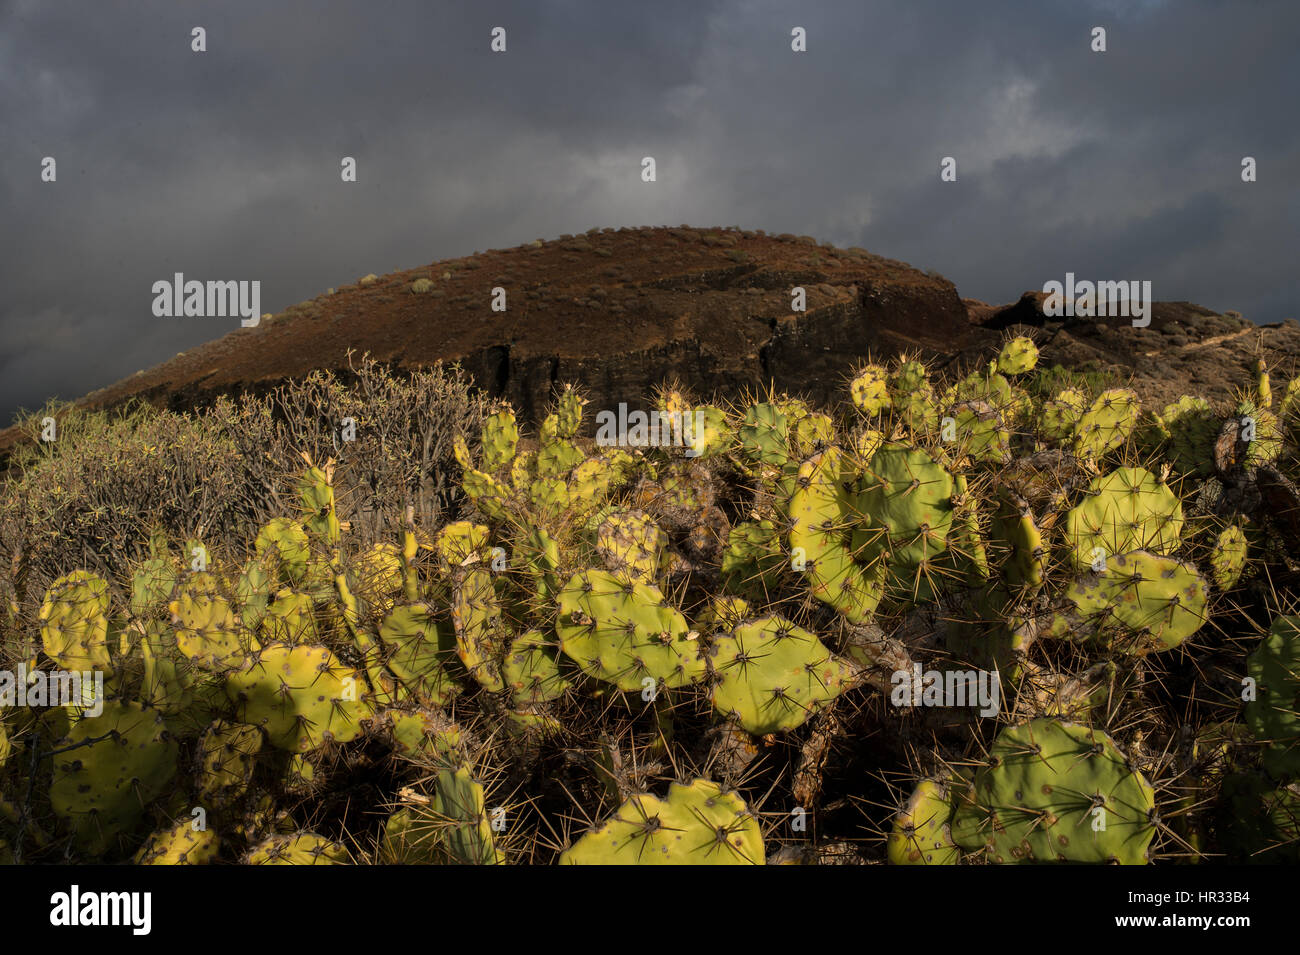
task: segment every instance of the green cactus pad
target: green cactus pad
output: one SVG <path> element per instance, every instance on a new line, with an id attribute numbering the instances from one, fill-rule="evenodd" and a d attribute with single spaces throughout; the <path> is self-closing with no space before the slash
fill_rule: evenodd
<path id="1" fill-rule="evenodd" d="M 1213 467 L 1214 444 L 1221 423 L 1207 400 L 1184 395 L 1177 401 L 1166 406 L 1156 420 L 1157 433 L 1165 442 L 1168 460 L 1181 473 L 1208 477 Z"/>
<path id="2" fill-rule="evenodd" d="M 286 588 L 280 591 L 273 602 L 269 604 L 261 622 L 261 634 L 267 643 L 309 644 L 318 642 L 320 636 L 315 615 L 315 602 L 311 594 Z"/>
<path id="3" fill-rule="evenodd" d="M 177 649 L 194 664 L 206 670 L 217 672 L 238 668 L 242 664 L 247 653 L 256 651 L 258 644 L 254 638 L 243 630 L 241 621 L 225 599 L 200 593 L 196 594 L 187 589 L 170 606 Z"/>
<path id="4" fill-rule="evenodd" d="M 486 417 L 482 428 L 481 443 L 483 469 L 489 472 L 496 472 L 507 468 L 514 459 L 519 438 L 519 432 L 513 411 L 505 407 Z"/>
<path id="5" fill-rule="evenodd" d="M 488 516 L 497 520 L 505 519 L 508 512 L 507 508 L 512 496 L 510 488 L 491 475 L 475 469 L 467 468 L 462 476 L 462 488 L 467 496 Z"/>
<path id="6" fill-rule="evenodd" d="M 556 658 L 557 648 L 546 640 L 545 635 L 538 631 L 532 630 L 518 636 L 512 644 L 504 662 L 503 674 L 515 704 L 519 706 L 533 705 L 558 699 L 569 688 L 569 684 L 560 671 Z"/>
<path id="7" fill-rule="evenodd" d="M 643 510 L 614 510 L 609 513 L 596 529 L 596 549 L 610 571 L 625 574 L 633 578 L 650 582 L 656 578 L 665 538 L 661 530 Z"/>
<path id="8" fill-rule="evenodd" d="M 1045 441 L 1054 445 L 1062 445 L 1072 440 L 1079 422 L 1088 407 L 1088 400 L 1084 393 L 1078 389 L 1068 388 L 1059 392 L 1050 400 L 1044 402 L 1038 421 L 1038 434 Z"/>
<path id="9" fill-rule="evenodd" d="M 500 668 L 502 659 L 509 644 L 510 636 L 502 619 L 500 606 L 491 574 L 481 567 L 473 566 L 458 571 L 453 593 L 452 618 L 456 635 L 456 652 L 471 676 L 483 687 L 494 692 L 504 689 Z"/>
<path id="10" fill-rule="evenodd" d="M 784 466 L 789 459 L 788 435 L 790 424 L 787 415 L 782 412 L 774 402 L 752 404 L 746 411 L 737 432 L 740 448 L 747 458 L 759 464 L 776 467 Z"/>
<path id="11" fill-rule="evenodd" d="M 679 611 L 668 604 L 659 588 L 624 575 L 593 569 L 575 573 L 558 597 L 559 616 L 555 625 L 561 649 L 591 677 L 615 684 L 620 689 L 629 692 L 645 690 L 647 680 L 674 689 L 702 678 L 706 669 L 696 637 Z"/>
<path id="12" fill-rule="evenodd" d="M 109 600 L 107 583 L 97 575 L 84 571 L 76 571 L 55 581 L 47 591 L 39 615 L 41 638 L 45 652 L 62 670 L 75 671 L 99 670 L 112 675 L 107 641 Z"/>
<path id="13" fill-rule="evenodd" d="M 571 439 L 576 436 L 580 427 L 583 415 L 583 409 L 587 401 L 581 397 L 572 385 L 566 384 L 556 403 L 555 415 L 556 423 L 556 433 L 560 438 Z"/>
<path id="14" fill-rule="evenodd" d="M 162 557 L 152 557 L 140 562 L 132 576 L 131 597 L 130 609 L 133 615 L 139 617 L 150 615 L 159 608 L 165 608 L 172 598 L 179 576 L 171 561 Z"/>
<path id="15" fill-rule="evenodd" d="M 349 864 L 352 860 L 344 847 L 312 832 L 290 835 L 278 835 L 272 836 L 251 848 L 243 860 L 246 865 L 322 865 Z"/>
<path id="16" fill-rule="evenodd" d="M 776 593 L 783 574 L 789 567 L 789 559 L 781 547 L 781 535 L 776 525 L 770 520 L 741 522 L 730 529 L 727 545 L 722 557 L 721 570 L 728 588 L 734 593 L 766 597 Z"/>
<path id="17" fill-rule="evenodd" d="M 922 362 L 915 360 L 901 360 L 891 375 L 888 385 L 891 403 L 902 424 L 914 434 L 929 433 L 938 422 L 938 409 L 933 389 L 928 378 L 928 371 Z"/>
<path id="18" fill-rule="evenodd" d="M 991 747 L 988 762 L 976 771 L 971 791 L 957 794 L 957 805 L 952 824 L 953 841 L 967 850 L 986 849 L 989 861 L 997 863 L 1063 862 L 1145 864 L 1155 829 L 1155 791 L 1142 775 L 1132 768 L 1107 734 L 1091 727 L 1043 718 L 1002 730 Z"/>
<path id="19" fill-rule="evenodd" d="M 849 391 L 852 402 L 859 411 L 868 416 L 875 416 L 888 409 L 892 405 L 889 393 L 889 377 L 886 369 L 878 365 L 868 364 L 857 373 L 850 383 Z"/>
<path id="20" fill-rule="evenodd" d="M 300 582 L 305 574 L 310 553 L 308 535 L 300 523 L 287 518 L 274 518 L 260 530 L 255 540 L 254 548 L 257 558 L 271 552 L 288 581 Z"/>
<path id="21" fill-rule="evenodd" d="M 297 483 L 297 489 L 303 526 L 310 535 L 330 546 L 337 546 L 340 540 L 341 526 L 336 514 L 332 467 L 325 468 L 311 467 L 301 475 Z"/>
<path id="22" fill-rule="evenodd" d="M 1051 635 L 1079 641 L 1094 640 L 1102 636 L 1118 635 L 1124 649 L 1136 653 L 1174 649 L 1197 631 L 1208 620 L 1208 586 L 1192 565 L 1143 551 L 1134 551 L 1107 559 L 1105 571 L 1084 573 L 1064 594 L 1074 609 L 1056 617 L 1051 624 Z"/>
<path id="23" fill-rule="evenodd" d="M 1111 389 L 1101 393 L 1079 420 L 1074 430 L 1073 441 L 1073 451 L 1076 456 L 1088 459 L 1096 459 L 1123 444 L 1136 428 L 1140 406 L 1136 394 L 1129 389 Z"/>
<path id="24" fill-rule="evenodd" d="M 1300 775 L 1300 662 L 1300 616 L 1279 616 L 1274 620 L 1268 633 L 1247 658 L 1246 665 L 1247 674 L 1255 681 L 1255 699 L 1247 702 L 1244 709 L 1245 720 L 1255 738 L 1266 745 L 1263 757 L 1265 768 L 1276 777 Z"/>
<path id="25" fill-rule="evenodd" d="M 1239 581 L 1247 565 L 1249 544 L 1245 533 L 1237 525 L 1228 525 L 1216 537 L 1210 560 L 1211 570 L 1211 578 L 1217 588 L 1222 591 L 1231 590 Z"/>
<path id="26" fill-rule="evenodd" d="M 456 642 L 453 628 L 435 614 L 434 608 L 426 603 L 397 606 L 385 619 L 379 632 L 380 641 L 393 651 L 385 665 L 406 691 L 398 694 L 399 700 L 408 694 L 424 705 L 442 706 L 457 694 L 459 689 L 447 669 L 446 664 L 455 654 Z"/>
<path id="27" fill-rule="evenodd" d="M 864 623 L 871 619 L 884 593 L 886 567 L 883 559 L 866 566 L 855 562 L 850 548 L 851 532 L 862 521 L 855 497 L 846 486 L 853 473 L 847 470 L 847 459 L 839 449 L 832 447 L 806 461 L 799 469 L 789 507 L 791 523 L 789 537 L 792 559 L 802 559 L 811 594 L 842 613 L 851 623 Z"/>
<path id="28" fill-rule="evenodd" d="M 649 794 L 630 797 L 602 826 L 584 835 L 560 856 L 560 864 L 629 865 L 763 865 L 766 857 L 760 825 L 738 794 L 722 791 L 718 784 L 699 778 L 689 784 L 671 783 L 666 800 Z"/>
<path id="29" fill-rule="evenodd" d="M 1021 336 L 1012 339 L 1004 344 L 997 359 L 997 370 L 1005 375 L 1019 375 L 1033 370 L 1037 363 L 1038 357 L 1038 350 L 1034 342 L 1028 337 Z"/>
<path id="30" fill-rule="evenodd" d="M 362 698 L 366 685 L 360 674 L 340 662 L 328 648 L 315 646 L 290 646 L 274 643 L 250 655 L 241 669 L 227 677 L 226 693 L 235 704 L 238 721 L 261 727 L 273 745 L 288 752 L 305 752 L 329 740 L 343 742 L 355 738 L 361 731 L 360 721 L 370 716 L 370 708 Z"/>
<path id="31" fill-rule="evenodd" d="M 557 438 L 542 445 L 537 454 L 536 461 L 536 470 L 539 477 L 546 479 L 560 479 L 565 477 L 585 460 L 585 455 L 575 444 L 565 438 Z"/>
<path id="32" fill-rule="evenodd" d="M 894 565 L 913 567 L 944 552 L 953 517 L 952 499 L 954 484 L 951 474 L 923 450 L 896 443 L 886 443 L 874 454 L 858 484 L 856 508 L 868 526 L 853 533 L 853 547 L 858 559 L 869 562 L 882 557 Z"/>
<path id="33" fill-rule="evenodd" d="M 852 682 L 853 666 L 833 656 L 816 635 L 795 625 L 780 616 L 768 616 L 740 623 L 728 634 L 715 636 L 710 660 L 717 679 L 712 688 L 712 702 L 718 712 L 736 719 L 747 732 L 759 736 L 793 729 L 803 724 L 816 710 L 836 697 Z"/>
<path id="34" fill-rule="evenodd" d="M 215 831 L 203 829 L 197 831 L 193 828 L 194 819 L 181 819 L 171 825 L 154 833 L 139 851 L 134 861 L 140 865 L 203 865 L 215 862 L 220 850 L 220 839 Z"/>
<path id="35" fill-rule="evenodd" d="M 496 865 L 505 863 L 504 857 L 494 842 L 492 825 L 487 811 L 483 786 L 473 778 L 467 767 L 441 769 L 437 771 L 435 797 L 431 808 L 439 821 L 438 835 L 451 863 L 469 865 Z"/>
<path id="36" fill-rule="evenodd" d="M 73 722 L 65 737 L 57 741 L 49 794 L 51 807 L 57 815 L 70 821 L 75 840 L 95 856 L 108 852 L 122 835 L 130 833 L 143 818 L 148 805 L 166 793 L 177 768 L 178 746 L 166 730 L 161 713 L 136 702 L 108 701 L 99 716 L 83 716 Z"/>
<path id="37" fill-rule="evenodd" d="M 219 720 L 209 726 L 199 739 L 197 753 L 198 796 L 200 803 L 206 806 L 222 806 L 243 795 L 251 782 L 256 757 L 263 745 L 263 737 L 259 727 Z"/>
<path id="38" fill-rule="evenodd" d="M 1096 560 L 1135 550 L 1146 550 L 1156 553 L 1170 553 L 1180 544 L 1184 513 L 1179 498 L 1152 473 L 1143 468 L 1123 467 L 1096 478 L 1089 484 L 1082 501 L 1066 515 L 1066 538 L 1069 556 L 1074 568 L 1080 570 L 1090 567 Z"/>
<path id="39" fill-rule="evenodd" d="M 913 791 L 906 804 L 896 816 L 887 840 L 886 852 L 889 863 L 896 865 L 941 865 L 956 864 L 960 857 L 960 850 L 953 841 L 950 824 L 953 811 L 947 784 L 933 780 L 921 780 Z"/>
<path id="40" fill-rule="evenodd" d="M 439 532 L 435 541 L 435 548 L 445 571 L 464 566 L 484 560 L 491 531 L 488 527 L 469 521 L 457 521 L 445 525 Z"/>

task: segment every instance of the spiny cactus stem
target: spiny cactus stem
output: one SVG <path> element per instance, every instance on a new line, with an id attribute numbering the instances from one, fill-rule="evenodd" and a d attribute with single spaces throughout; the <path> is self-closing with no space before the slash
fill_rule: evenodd
<path id="1" fill-rule="evenodd" d="M 357 602 L 348 585 L 343 571 L 340 552 L 335 548 L 331 562 L 335 583 L 343 610 L 343 617 L 357 647 L 361 652 L 368 671 L 378 663 L 378 655 L 379 649 L 377 643 L 362 627 Z"/>
<path id="2" fill-rule="evenodd" d="M 405 524 L 403 538 L 403 580 L 404 594 L 407 601 L 413 603 L 417 602 L 419 598 L 418 578 L 414 562 L 418 551 L 418 546 L 414 530 L 414 506 L 408 502 L 405 511 Z"/>

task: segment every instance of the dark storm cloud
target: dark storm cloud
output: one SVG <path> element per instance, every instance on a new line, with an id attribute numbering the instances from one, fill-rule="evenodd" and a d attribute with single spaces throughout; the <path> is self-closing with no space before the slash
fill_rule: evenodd
<path id="1" fill-rule="evenodd" d="M 1190 300 L 1271 322 L 1296 314 L 1300 147 L 1295 121 L 1300 65 L 1294 42 L 1300 11 L 1295 3 L 929 2 L 796 4 L 742 0 L 629 3 L 41 3 L 18 0 L 0 8 L 0 284 L 0 413 L 97 388 L 235 327 L 236 320 L 153 318 L 150 284 L 179 270 L 194 278 L 261 278 L 264 311 L 273 311 L 359 276 L 596 226 L 693 223 L 808 233 L 943 272 L 966 295 L 1001 302 L 1072 270 L 1082 278 L 1150 278 L 1157 298 Z M 1260 183 L 1240 183 L 1241 156 L 1258 157 Z M 490 27 L 508 28 L 507 54 L 487 52 Z M 43 155 L 59 160 L 58 184 L 37 181 Z M 339 182 L 341 156 L 358 158 L 360 182 Z M 640 183 L 639 159 L 657 157 L 659 183 Z M 959 182 L 939 182 L 940 157 L 957 157 Z M 1109 52 L 1089 52 L 1089 29 L 1107 27 Z M 191 26 L 208 28 L 208 53 L 190 52 Z M 808 28 L 808 53 L 790 52 L 790 28 Z"/>

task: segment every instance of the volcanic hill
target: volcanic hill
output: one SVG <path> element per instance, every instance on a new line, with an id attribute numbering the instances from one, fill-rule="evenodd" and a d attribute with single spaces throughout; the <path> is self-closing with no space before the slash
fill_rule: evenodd
<path id="1" fill-rule="evenodd" d="M 1155 303 L 1151 325 L 1134 329 L 1128 319 L 1050 319 L 1041 312 L 1042 293 L 1027 292 L 1017 303 L 998 307 L 963 298 L 944 277 L 857 248 L 841 249 L 805 236 L 725 228 L 681 227 L 602 229 L 434 263 L 426 267 L 367 278 L 292 307 L 80 399 L 83 408 L 111 408 L 135 398 L 179 410 L 201 405 L 222 392 L 264 389 L 319 367 L 347 372 L 350 350 L 404 368 L 458 360 L 488 393 L 509 399 L 524 419 L 536 422 L 558 382 L 583 385 L 595 408 L 642 407 L 654 386 L 673 378 L 706 397 L 768 386 L 821 401 L 840 397 L 851 370 L 867 356 L 890 357 L 900 351 L 920 352 L 936 367 L 979 359 L 1012 328 L 1033 333 L 1046 363 L 1116 372 L 1147 401 L 1164 402 L 1184 392 L 1226 399 L 1258 355 L 1289 375 L 1300 352 L 1300 322 L 1258 327 L 1232 312 L 1222 315 L 1189 303 Z M 791 311 L 791 288 L 806 290 L 806 312 Z M 493 288 L 506 290 L 507 311 L 492 311 Z M 13 441 L 13 430 L 0 434 L 0 448 Z"/>

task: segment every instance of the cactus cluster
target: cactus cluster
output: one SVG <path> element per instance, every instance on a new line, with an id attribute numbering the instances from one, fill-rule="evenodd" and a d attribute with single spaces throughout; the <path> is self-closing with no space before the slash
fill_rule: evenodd
<path id="1" fill-rule="evenodd" d="M 1277 409 L 1265 368 L 1228 407 L 1187 395 L 1155 412 L 1127 388 L 1036 388 L 1038 347 L 1015 336 L 981 366 L 941 380 L 918 354 L 863 365 L 847 384 L 844 407 L 823 410 L 773 390 L 711 405 L 670 384 L 652 399 L 662 416 L 694 423 L 687 440 L 621 448 L 594 441 L 582 394 L 565 386 L 532 435 L 504 402 L 494 406 L 477 434 L 454 436 L 461 509 L 434 528 L 407 522 L 367 538 L 331 463 L 309 461 L 285 481 L 292 512 L 266 521 L 233 550 L 191 529 L 161 535 L 114 573 L 77 568 L 13 602 L 2 636 L 6 659 L 44 673 L 75 671 L 102 677 L 103 693 L 0 709 L 0 852 L 13 857 L 173 864 L 504 863 L 752 864 L 828 859 L 927 864 L 1300 858 L 1298 681 L 1300 496 L 1295 490 L 1300 386 L 1288 386 Z M 822 811 L 823 791 L 853 794 L 868 784 L 857 747 L 867 738 L 898 803 L 861 798 L 866 826 Z"/>

